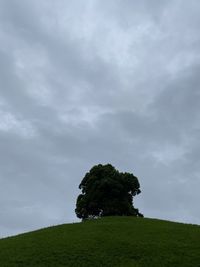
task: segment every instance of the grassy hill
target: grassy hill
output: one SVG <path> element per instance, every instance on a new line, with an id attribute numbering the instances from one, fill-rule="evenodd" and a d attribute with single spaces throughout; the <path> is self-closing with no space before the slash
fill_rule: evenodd
<path id="1" fill-rule="evenodd" d="M 198 226 L 151 219 L 147 219 L 130 217 L 110 217 L 102 219 L 73 224 L 67 224 L 48 228 L 0 240 L 0 267 L 59 267 L 63 266 L 68 267 L 110 266 L 161 267 L 165 266 L 174 267 L 200 267 L 200 227 Z"/>

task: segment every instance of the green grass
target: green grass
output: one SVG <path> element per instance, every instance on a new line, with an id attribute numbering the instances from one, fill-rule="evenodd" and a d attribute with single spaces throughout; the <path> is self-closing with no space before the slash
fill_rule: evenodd
<path id="1" fill-rule="evenodd" d="M 106 218 L 74 224 L 67 224 L 48 228 L 8 238 L 0 239 L 0 267 L 55 267 L 68 266 L 70 267 L 109 266 L 162 267 L 166 266 L 173 267 L 200 267 L 200 227 L 195 225 L 183 224 L 152 219 L 148 219 L 129 217 L 110 217 Z"/>

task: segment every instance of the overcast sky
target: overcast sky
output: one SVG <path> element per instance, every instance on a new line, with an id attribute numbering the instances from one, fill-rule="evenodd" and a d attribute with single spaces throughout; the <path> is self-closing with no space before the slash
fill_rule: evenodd
<path id="1" fill-rule="evenodd" d="M 42 0 L 0 0 L 0 237 L 52 225 L 77 221 L 74 211 L 76 199 L 79 193 L 78 186 L 85 174 L 95 164 L 112 163 L 119 171 L 132 173 L 139 178 L 142 193 L 134 199 L 134 204 L 145 216 L 170 220 L 200 224 L 200 99 L 200 0 L 108 0 Z"/>

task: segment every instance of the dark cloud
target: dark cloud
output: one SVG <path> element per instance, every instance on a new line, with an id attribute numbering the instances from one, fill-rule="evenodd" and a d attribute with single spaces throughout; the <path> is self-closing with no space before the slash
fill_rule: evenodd
<path id="1" fill-rule="evenodd" d="M 135 204 L 147 216 L 194 223 L 199 223 L 198 192 L 200 170 L 199 159 L 200 148 L 198 139 L 200 130 L 199 117 L 200 96 L 199 91 L 199 18 L 198 11 L 200 6 L 198 1 L 150 1 L 80 1 L 57 1 L 5 1 L 1 0 L 0 5 L 0 147 L 1 184 L 0 205 L 0 235 L 4 236 L 59 223 L 75 221 L 74 211 L 79 183 L 84 175 L 94 164 L 110 162 L 120 170 L 133 172 L 139 178 L 143 193 L 135 199 Z"/>

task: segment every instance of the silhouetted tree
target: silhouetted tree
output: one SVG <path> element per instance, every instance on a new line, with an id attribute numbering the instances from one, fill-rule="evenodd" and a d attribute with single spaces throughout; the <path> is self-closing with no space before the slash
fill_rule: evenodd
<path id="1" fill-rule="evenodd" d="M 130 173 L 122 173 L 117 170 L 110 164 L 104 165 L 100 164 L 93 167 L 85 176 L 79 186 L 82 192 L 77 198 L 76 207 L 75 211 L 78 218 L 86 219 L 91 217 L 110 216 L 116 215 L 123 216 L 143 216 L 138 210 L 134 208 L 133 203 L 133 197 L 141 192 L 140 189 L 140 185 L 137 177 Z"/>

